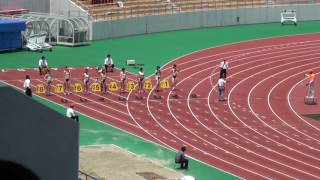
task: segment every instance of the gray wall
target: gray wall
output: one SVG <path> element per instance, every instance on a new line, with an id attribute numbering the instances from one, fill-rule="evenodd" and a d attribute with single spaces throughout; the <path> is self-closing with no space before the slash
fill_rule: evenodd
<path id="1" fill-rule="evenodd" d="M 63 15 L 69 17 L 69 16 L 74 17 L 84 17 L 85 19 L 89 19 L 89 17 L 90 17 L 86 11 L 77 5 L 73 2 L 69 0 L 51 0 L 50 5 L 50 13 L 52 14 Z"/>
<path id="2" fill-rule="evenodd" d="M 0 10 L 7 9 L 24 8 L 34 12 L 49 13 L 50 11 L 50 0 L 0 0 Z"/>
<path id="3" fill-rule="evenodd" d="M 167 15 L 144 17 L 140 17 L 115 21 L 102 21 L 92 22 L 92 40 L 116 37 L 141 34 L 157 32 L 196 28 L 222 26 L 242 24 L 267 23 L 272 22 L 280 22 L 280 12 L 284 9 L 296 9 L 298 21 L 305 20 L 320 20 L 320 4 L 314 4 L 312 5 L 282 6 L 277 6 L 261 8 L 232 9 L 226 10 L 219 10 L 207 12 L 183 13 L 179 13 Z M 239 17 L 241 21 L 237 22 L 237 17 Z"/>
<path id="4" fill-rule="evenodd" d="M 0 159 L 13 162 L 24 166 L 29 169 L 41 179 L 46 180 L 78 180 L 79 154 L 79 124 L 72 120 L 22 94 L 8 87 L 0 87 Z M 0 178 L 7 172 L 1 172 Z"/>

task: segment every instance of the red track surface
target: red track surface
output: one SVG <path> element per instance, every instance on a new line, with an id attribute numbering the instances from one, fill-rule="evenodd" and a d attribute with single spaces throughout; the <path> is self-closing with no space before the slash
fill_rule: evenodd
<path id="1" fill-rule="evenodd" d="M 79 103 L 79 98 L 85 95 L 79 94 L 73 94 L 67 97 L 69 102 L 77 103 L 76 109 L 80 112 L 154 142 L 170 148 L 179 149 L 183 144 L 188 147 L 188 155 L 201 161 L 246 179 L 320 179 L 320 123 L 305 117 L 301 114 L 310 113 L 319 113 L 319 106 L 306 106 L 303 102 L 305 87 L 304 74 L 312 69 L 316 72 L 320 72 L 320 34 L 312 34 L 260 40 L 240 43 L 208 49 L 179 58 L 163 67 L 163 76 L 169 76 L 173 62 L 177 64 L 180 71 L 178 78 L 179 82 L 177 86 L 179 99 L 171 98 L 172 92 L 167 90 L 157 93 L 162 96 L 161 100 L 153 99 L 153 91 L 146 92 L 143 100 L 135 100 L 135 92 L 124 94 L 128 101 L 122 102 L 118 100 L 118 94 L 109 92 L 106 96 L 107 102 L 97 101 L 101 94 L 91 94 L 87 96 L 89 103 Z M 217 101 L 217 93 L 214 88 L 219 73 L 217 67 L 223 57 L 230 61 L 227 86 L 228 101 L 222 102 Z M 9 70 L 5 72 L 0 72 L 0 79 L 21 89 L 23 77 L 27 74 L 31 75 L 33 84 L 40 84 L 42 80 L 34 69 L 23 71 Z M 60 104 L 61 95 L 54 95 L 46 98 Z M 73 77 L 81 78 L 82 69 L 74 69 L 72 73 Z M 58 70 L 53 72 L 57 82 L 61 81 L 62 71 Z M 118 80 L 118 71 L 112 74 Z M 197 94 L 198 98 L 191 98 L 191 94 Z M 74 82 L 80 80 L 74 78 Z M 134 79 L 134 75 L 129 75 Z"/>

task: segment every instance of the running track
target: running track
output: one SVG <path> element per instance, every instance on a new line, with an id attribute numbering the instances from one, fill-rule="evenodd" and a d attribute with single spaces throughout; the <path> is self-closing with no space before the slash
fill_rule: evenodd
<path id="1" fill-rule="evenodd" d="M 307 35 L 290 36 L 239 43 L 204 50 L 187 55 L 165 65 L 162 69 L 162 77 L 168 77 L 173 63 L 177 64 L 179 70 L 177 90 L 178 98 L 172 98 L 172 91 L 164 90 L 158 93 L 163 98 L 159 100 L 154 99 L 154 91 L 146 92 L 143 100 L 135 100 L 135 92 L 129 92 L 121 95 L 111 92 L 106 95 L 93 93 L 85 97 L 90 101 L 81 104 L 79 100 L 84 94 L 73 94 L 67 97 L 69 103 L 75 103 L 77 111 L 138 136 L 172 149 L 179 149 L 182 145 L 186 145 L 188 156 L 245 179 L 320 179 L 320 123 L 301 115 L 308 113 L 319 113 L 319 106 L 306 106 L 303 102 L 306 81 L 304 74 L 312 69 L 318 73 L 320 69 L 320 34 L 309 34 Z M 0 74 L 0 80 L 17 87 L 21 88 L 23 80 L 26 74 L 31 74 L 33 85 L 43 82 L 36 69 L 2 70 Z M 231 62 L 227 82 L 227 101 L 221 102 L 217 101 L 217 93 L 215 87 L 219 71 L 217 67 L 223 57 Z M 79 82 L 84 68 L 77 68 L 72 70 L 73 82 Z M 64 96 L 58 93 L 53 96 L 42 96 L 65 107 L 69 104 L 61 104 L 60 99 Z M 54 84 L 62 82 L 62 69 L 53 70 Z M 119 72 L 109 74 L 109 80 L 118 80 Z M 106 97 L 106 102 L 97 101 L 98 97 Z M 118 101 L 119 96 L 125 97 L 128 101 Z M 130 73 L 129 78 L 135 80 L 135 76 Z M 95 76 L 95 72 L 91 69 L 91 76 Z M 192 98 L 191 94 L 197 94 L 197 98 Z"/>

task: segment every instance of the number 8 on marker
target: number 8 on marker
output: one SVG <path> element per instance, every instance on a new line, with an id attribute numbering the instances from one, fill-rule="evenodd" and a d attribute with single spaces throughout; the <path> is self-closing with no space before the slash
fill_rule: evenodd
<path id="1" fill-rule="evenodd" d="M 45 93 L 45 89 L 43 84 L 40 84 L 36 85 L 36 92 L 37 94 L 41 94 Z"/>

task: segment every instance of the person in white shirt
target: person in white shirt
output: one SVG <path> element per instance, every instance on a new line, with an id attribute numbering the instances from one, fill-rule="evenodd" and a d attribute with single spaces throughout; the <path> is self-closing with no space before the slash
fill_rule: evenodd
<path id="1" fill-rule="evenodd" d="M 50 70 L 49 69 L 47 73 L 44 77 L 44 81 L 45 80 L 47 84 L 46 91 L 46 96 L 51 96 L 51 85 L 53 78 Z"/>
<path id="2" fill-rule="evenodd" d="M 220 78 L 218 81 L 217 86 L 219 93 L 219 101 L 223 101 L 225 100 L 224 96 L 225 92 L 225 88 L 226 82 L 224 78 Z"/>
<path id="3" fill-rule="evenodd" d="M 144 75 L 144 71 L 142 67 L 141 67 L 138 73 L 137 82 L 138 80 L 138 88 L 139 98 L 142 99 L 142 95 L 144 92 L 143 85 Z"/>
<path id="4" fill-rule="evenodd" d="M 229 64 L 226 60 L 223 60 L 220 64 L 220 78 L 225 78 L 226 80 L 227 76 L 227 71 Z"/>
<path id="5" fill-rule="evenodd" d="M 125 92 L 125 87 L 126 75 L 125 68 L 122 68 L 120 74 L 120 94 L 124 92 Z"/>
<path id="6" fill-rule="evenodd" d="M 77 121 L 78 123 L 79 119 L 78 115 L 76 115 L 74 109 L 73 110 L 74 106 L 73 104 L 70 104 L 69 108 L 67 108 L 66 115 L 67 117 Z"/>
<path id="7" fill-rule="evenodd" d="M 155 71 L 156 85 L 156 92 L 159 92 L 160 91 L 160 87 L 161 75 L 160 66 L 157 66 Z"/>
<path id="8" fill-rule="evenodd" d="M 38 63 L 39 69 L 40 76 L 41 75 L 46 74 L 48 69 L 48 64 L 46 59 L 45 56 L 42 56 L 40 60 L 39 61 L 39 65 Z"/>
<path id="9" fill-rule="evenodd" d="M 105 59 L 104 63 L 106 72 L 111 71 L 109 72 L 113 72 L 114 64 L 113 65 L 113 60 L 110 54 L 109 53 Z"/>
<path id="10" fill-rule="evenodd" d="M 23 86 L 25 90 L 25 94 L 28 96 L 32 97 L 31 82 L 30 77 L 31 76 L 27 75 L 26 76 Z"/>

